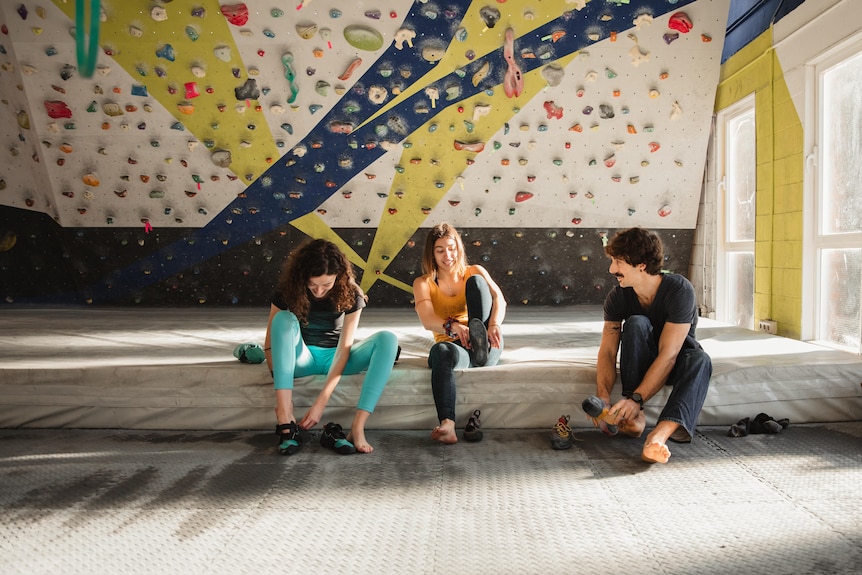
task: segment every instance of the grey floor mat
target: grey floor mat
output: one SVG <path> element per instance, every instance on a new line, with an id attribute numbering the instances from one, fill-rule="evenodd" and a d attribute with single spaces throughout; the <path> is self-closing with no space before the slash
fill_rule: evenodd
<path id="1" fill-rule="evenodd" d="M 690 445 L 671 445 L 673 454 L 668 465 L 648 465 L 639 460 L 641 440 L 605 437 L 594 431 L 581 431 L 572 450 L 552 451 L 545 431 L 489 430 L 481 443 L 444 446 L 431 442 L 424 431 L 369 430 L 374 454 L 339 456 L 320 447 L 314 432 L 300 454 L 287 458 L 275 454 L 275 435 L 258 432 L 155 432 L 112 430 L 0 430 L 0 562 L 3 574 L 166 573 L 203 574 L 239 573 L 470 574 L 636 573 L 641 574 L 794 574 L 859 573 L 862 568 L 862 474 L 862 422 L 795 425 L 780 434 L 731 438 L 724 428 L 701 428 Z"/>

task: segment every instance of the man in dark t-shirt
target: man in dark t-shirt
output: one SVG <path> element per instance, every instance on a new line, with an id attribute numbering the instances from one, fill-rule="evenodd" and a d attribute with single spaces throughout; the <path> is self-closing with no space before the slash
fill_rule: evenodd
<path id="1" fill-rule="evenodd" d="M 705 399 L 712 371 L 711 360 L 696 340 L 697 306 L 693 287 L 687 279 L 677 274 L 662 273 L 663 251 L 660 237 L 640 227 L 617 232 L 604 249 L 611 261 L 609 271 L 620 283 L 607 295 L 604 306 L 604 323 L 597 361 L 597 393 L 594 402 L 606 406 L 601 416 L 593 417 L 594 423 L 606 432 L 615 426 L 621 433 L 638 438 L 646 428 L 644 405 L 666 385 L 672 386 L 669 398 L 660 414 L 655 428 L 647 435 L 642 452 L 642 460 L 652 463 L 667 463 L 670 454 L 666 441 L 689 442 Z M 616 378 L 616 365 L 618 353 L 623 398 L 611 406 L 610 397 Z"/>

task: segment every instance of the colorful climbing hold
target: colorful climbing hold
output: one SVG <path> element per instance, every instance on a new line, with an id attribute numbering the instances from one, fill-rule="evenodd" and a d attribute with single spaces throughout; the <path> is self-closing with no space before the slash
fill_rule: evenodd
<path id="1" fill-rule="evenodd" d="M 188 82 L 184 84 L 185 88 L 185 99 L 197 98 L 200 94 L 196 82 Z"/>
<path id="2" fill-rule="evenodd" d="M 234 89 L 235 96 L 238 101 L 257 100 L 260 96 L 260 92 L 257 86 L 256 81 L 252 78 L 248 78 L 242 85 Z"/>
<path id="3" fill-rule="evenodd" d="M 383 37 L 380 32 L 372 28 L 360 25 L 352 25 L 345 27 L 343 33 L 344 37 L 347 42 L 356 49 L 368 51 L 375 51 L 383 46 Z"/>
<path id="4" fill-rule="evenodd" d="M 388 97 L 388 90 L 382 86 L 376 85 L 369 87 L 367 95 L 368 99 L 373 103 L 379 105 L 385 102 Z"/>
<path id="5" fill-rule="evenodd" d="M 412 40 L 416 37 L 416 31 L 408 28 L 401 28 L 395 33 L 394 38 L 394 44 L 397 50 L 403 50 L 403 45 L 406 41 L 408 47 L 412 48 L 413 46 Z"/>
<path id="6" fill-rule="evenodd" d="M 168 15 L 166 9 L 162 6 L 155 6 L 151 9 L 150 14 L 151 17 L 154 21 L 159 22 L 165 21 L 168 19 Z"/>
<path id="7" fill-rule="evenodd" d="M 438 45 L 428 45 L 423 48 L 421 52 L 421 57 L 428 62 L 432 63 L 440 61 L 445 55 L 445 47 Z"/>
<path id="8" fill-rule="evenodd" d="M 482 65 L 478 71 L 472 76 L 472 86 L 477 87 L 481 81 L 485 79 L 488 75 L 490 71 L 490 62 L 486 60 Z"/>
<path id="9" fill-rule="evenodd" d="M 65 102 L 56 100 L 51 100 L 43 102 L 49 117 L 54 119 L 63 118 L 72 118 L 72 111 Z"/>
<path id="10" fill-rule="evenodd" d="M 510 98 L 520 96 L 523 91 L 524 85 L 523 73 L 514 58 L 514 29 L 508 28 L 505 33 L 504 50 L 504 58 L 507 63 L 508 68 L 504 76 L 503 86 L 505 95 Z M 499 10 L 496 15 L 499 19 Z"/>
<path id="11" fill-rule="evenodd" d="M 500 19 L 501 15 L 499 10 L 491 6 L 487 6 L 480 7 L 479 15 L 482 20 L 489 29 L 493 28 Z"/>
<path id="12" fill-rule="evenodd" d="M 320 28 L 319 33 L 320 37 L 326 42 L 329 49 L 332 49 L 331 36 L 331 29 L 327 28 Z M 315 50 L 315 55 L 317 58 L 316 54 L 318 50 Z"/>
<path id="13" fill-rule="evenodd" d="M 345 70 L 338 78 L 340 80 L 345 81 L 349 79 L 353 73 L 362 63 L 362 59 L 357 57 L 351 62 Z"/>
<path id="14" fill-rule="evenodd" d="M 175 51 L 171 44 L 166 44 L 160 48 L 156 52 L 156 56 L 169 61 L 174 62 L 176 58 Z"/>
<path id="15" fill-rule="evenodd" d="M 282 63 L 285 68 L 285 76 L 288 81 L 291 94 L 287 100 L 287 104 L 292 104 L 296 99 L 299 92 L 299 87 L 295 79 L 295 72 L 292 67 L 294 59 L 293 54 L 289 52 L 287 52 L 282 55 Z"/>
<path id="16" fill-rule="evenodd" d="M 668 21 L 668 27 L 674 30 L 676 30 L 682 33 L 688 33 L 693 27 L 692 21 L 686 13 L 681 11 L 673 14 Z"/>
<path id="17" fill-rule="evenodd" d="M 478 153 L 484 150 L 485 143 L 480 141 L 478 142 L 463 142 L 455 140 L 453 144 L 455 150 L 473 152 Z"/>
<path id="18" fill-rule="evenodd" d="M 248 21 L 249 13 L 248 8 L 245 3 L 237 3 L 239 4 L 221 5 L 220 8 L 221 12 L 226 18 L 229 23 L 236 26 L 244 26 Z"/>
<path id="19" fill-rule="evenodd" d="M 563 115 L 563 108 L 555 104 L 554 101 L 545 101 L 543 105 L 548 119 L 561 119 Z"/>
<path id="20" fill-rule="evenodd" d="M 225 45 L 217 45 L 213 50 L 215 57 L 221 61 L 226 62 L 230 62 L 232 58 L 231 51 L 230 47 Z"/>

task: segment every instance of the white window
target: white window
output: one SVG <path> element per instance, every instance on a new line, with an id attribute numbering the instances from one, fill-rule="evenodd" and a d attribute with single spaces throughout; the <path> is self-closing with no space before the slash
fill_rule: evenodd
<path id="1" fill-rule="evenodd" d="M 862 352 L 862 307 L 859 302 L 862 289 L 862 43 L 856 41 L 816 65 L 817 93 L 818 143 L 815 211 L 817 215 L 814 237 L 814 252 L 816 274 L 815 338 L 822 343 L 857 353 Z"/>
<path id="2" fill-rule="evenodd" d="M 756 140 L 754 99 L 753 94 L 719 113 L 717 121 L 717 157 L 720 183 L 718 187 L 719 195 L 716 202 L 718 241 L 716 318 L 727 323 L 754 330 L 754 267 L 756 172 Z"/>

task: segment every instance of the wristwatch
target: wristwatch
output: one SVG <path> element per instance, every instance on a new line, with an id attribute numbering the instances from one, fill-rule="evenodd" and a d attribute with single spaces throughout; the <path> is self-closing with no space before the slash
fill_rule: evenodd
<path id="1" fill-rule="evenodd" d="M 644 401 L 642 397 L 639 393 L 635 392 L 634 392 L 627 396 L 627 398 L 632 400 L 639 404 L 641 410 L 645 409 L 644 408 Z"/>

